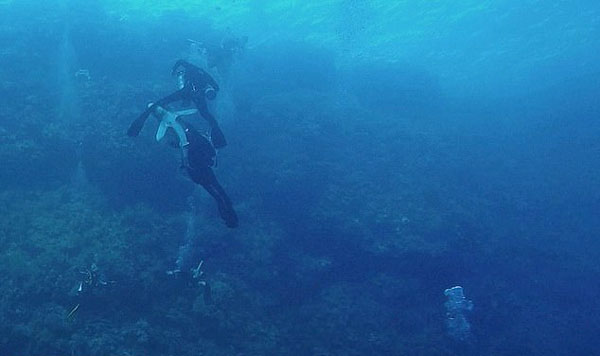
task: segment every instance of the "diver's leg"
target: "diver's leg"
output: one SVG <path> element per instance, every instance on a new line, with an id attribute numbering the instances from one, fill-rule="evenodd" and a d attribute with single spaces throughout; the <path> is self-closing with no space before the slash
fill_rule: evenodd
<path id="1" fill-rule="evenodd" d="M 211 185 L 218 195 L 223 203 L 232 209 L 232 203 L 230 199 L 223 188 L 217 180 L 213 172 L 212 176 L 213 178 L 211 181 Z M 212 169 L 211 172 L 212 174 Z"/>
<path id="2" fill-rule="evenodd" d="M 218 206 L 219 213 L 221 217 L 225 222 L 226 226 L 232 228 L 236 228 L 238 225 L 238 217 L 229 199 L 225 194 L 224 197 L 214 185 L 212 188 L 220 198 L 217 202 Z"/>
<path id="3" fill-rule="evenodd" d="M 196 183 L 201 185 L 213 198 L 217 203 L 219 214 L 229 228 L 234 228 L 238 226 L 238 219 L 237 215 L 233 209 L 230 199 L 225 193 L 223 189 L 218 182 L 214 173 L 210 167 L 205 167 L 198 169 L 189 167 L 188 172 L 191 179 Z"/>
<path id="4" fill-rule="evenodd" d="M 227 226 L 231 228 L 234 228 L 238 226 L 238 219 L 236 214 L 231 205 L 224 201 L 218 191 L 215 187 L 209 184 L 202 184 L 203 188 L 215 199 L 218 208 L 219 214 L 224 221 Z"/>
<path id="5" fill-rule="evenodd" d="M 211 168 L 210 173 L 210 177 L 208 177 L 210 184 L 211 190 L 213 190 L 216 196 L 218 196 L 217 201 L 220 215 L 225 220 L 227 227 L 234 228 L 238 226 L 238 218 L 236 213 L 233 208 L 232 203 L 230 199 L 226 193 L 223 188 L 217 180 Z"/>
<path id="6" fill-rule="evenodd" d="M 220 199 L 219 194 L 213 189 L 210 180 L 211 172 L 214 176 L 214 174 L 210 168 L 207 167 L 200 170 L 194 168 L 190 168 L 190 175 L 195 183 L 199 184 L 218 202 Z"/>
<path id="7" fill-rule="evenodd" d="M 163 106 L 176 101 L 185 99 L 189 92 L 188 88 L 185 87 L 155 102 L 151 107 L 151 108 L 157 105 L 162 106 Z"/>
<path id="8" fill-rule="evenodd" d="M 209 112 L 207 104 L 205 98 L 198 96 L 194 96 L 193 100 L 199 112 L 207 121 L 210 126 L 211 130 L 211 139 L 212 143 L 215 148 L 219 148 L 226 147 L 227 143 L 223 133 L 220 128 L 214 116 Z"/>
<path id="9" fill-rule="evenodd" d="M 208 168 L 205 172 L 201 183 L 205 190 L 214 198 L 217 203 L 220 216 L 225 222 L 228 227 L 233 228 L 238 227 L 238 217 L 232 206 L 231 200 L 229 198 L 222 187 L 217 180 L 212 169 Z"/>

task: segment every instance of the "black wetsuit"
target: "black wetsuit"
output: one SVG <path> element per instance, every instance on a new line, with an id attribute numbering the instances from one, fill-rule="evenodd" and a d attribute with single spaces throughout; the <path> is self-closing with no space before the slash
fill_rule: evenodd
<path id="1" fill-rule="evenodd" d="M 129 136 L 137 136 L 148 117 L 157 106 L 162 106 L 177 101 L 193 101 L 199 112 L 209 123 L 211 130 L 211 140 L 215 148 L 221 148 L 227 145 L 226 140 L 214 116 L 209 112 L 206 98 L 205 89 L 211 87 L 218 93 L 219 87 L 215 80 L 206 72 L 200 68 L 189 63 L 183 60 L 178 60 L 174 66 L 172 71 L 175 75 L 178 68 L 183 67 L 185 71 L 184 74 L 184 87 L 166 97 L 159 100 L 145 110 L 130 126 L 127 132 Z"/>
<path id="2" fill-rule="evenodd" d="M 238 226 L 238 218 L 232 206 L 231 200 L 217 180 L 212 168 L 215 164 L 216 156 L 216 152 L 210 141 L 196 130 L 189 124 L 182 122 L 184 126 L 188 142 L 189 142 L 188 151 L 188 161 L 189 165 L 186 169 L 189 176 L 195 183 L 202 185 L 205 190 L 214 198 L 217 203 L 220 215 L 223 219 L 228 227 L 234 228 Z"/>

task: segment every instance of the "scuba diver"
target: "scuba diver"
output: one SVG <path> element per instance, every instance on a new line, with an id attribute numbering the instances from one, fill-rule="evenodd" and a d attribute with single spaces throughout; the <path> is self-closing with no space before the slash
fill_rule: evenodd
<path id="1" fill-rule="evenodd" d="M 216 68 L 220 75 L 223 77 L 227 76 L 234 61 L 235 57 L 239 57 L 244 51 L 248 41 L 248 37 L 246 36 L 237 37 L 230 35 L 223 38 L 218 44 L 207 42 L 198 42 L 188 38 L 188 42 L 198 48 L 203 49 L 206 56 L 206 62 L 208 70 Z"/>
<path id="2" fill-rule="evenodd" d="M 156 135 L 156 140 L 161 141 L 167 132 L 168 128 L 172 128 L 178 139 L 179 143 L 171 142 L 172 145 L 178 145 L 181 150 L 182 163 L 181 168 L 185 171 L 192 181 L 202 186 L 216 201 L 221 218 L 225 221 L 226 226 L 233 228 L 238 227 L 238 219 L 237 215 L 233 209 L 231 200 L 217 180 L 212 168 L 216 163 L 216 151 L 210 140 L 199 132 L 190 124 L 180 119 L 181 116 L 195 114 L 197 111 L 193 109 L 174 112 L 169 111 L 158 105 L 151 103 L 147 106 L 160 122 Z"/>
<path id="3" fill-rule="evenodd" d="M 92 263 L 90 267 L 82 269 L 78 272 L 83 276 L 76 286 L 71 291 L 70 295 L 76 297 L 77 302 L 66 316 L 66 321 L 73 321 L 82 303 L 87 304 L 93 304 L 93 298 L 96 298 L 103 294 L 101 291 L 104 288 L 116 283 L 115 281 L 107 280 L 96 264 Z M 198 283 L 204 280 L 200 278 Z M 200 273 L 200 277 L 204 276 Z"/>
<path id="4" fill-rule="evenodd" d="M 210 138 L 213 146 L 218 149 L 226 146 L 227 142 L 215 118 L 209 111 L 206 99 L 210 100 L 214 100 L 219 89 L 219 87 L 215 80 L 204 70 L 184 60 L 179 59 L 174 65 L 172 71 L 172 75 L 177 75 L 179 90 L 157 101 L 148 107 L 130 126 L 127 132 L 128 136 L 133 137 L 138 135 L 149 115 L 158 107 L 177 101 L 181 101 L 185 104 L 193 101 L 200 114 L 206 119 L 210 127 Z M 182 70 L 179 70 L 181 66 Z"/>

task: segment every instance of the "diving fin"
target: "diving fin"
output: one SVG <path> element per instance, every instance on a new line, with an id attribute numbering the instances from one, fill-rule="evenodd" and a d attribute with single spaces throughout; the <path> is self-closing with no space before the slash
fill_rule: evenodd
<path id="1" fill-rule="evenodd" d="M 127 136 L 134 137 L 138 136 L 148 116 L 149 115 L 143 115 L 139 117 L 134 121 L 133 121 L 129 128 L 127 132 Z"/>

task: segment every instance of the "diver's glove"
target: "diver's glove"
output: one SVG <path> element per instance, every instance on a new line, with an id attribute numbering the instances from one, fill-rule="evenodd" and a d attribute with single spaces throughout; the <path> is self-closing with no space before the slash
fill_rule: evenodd
<path id="1" fill-rule="evenodd" d="M 225 147 L 227 144 L 225 137 L 218 125 L 215 125 L 211 130 L 211 141 L 214 147 L 217 149 Z"/>

